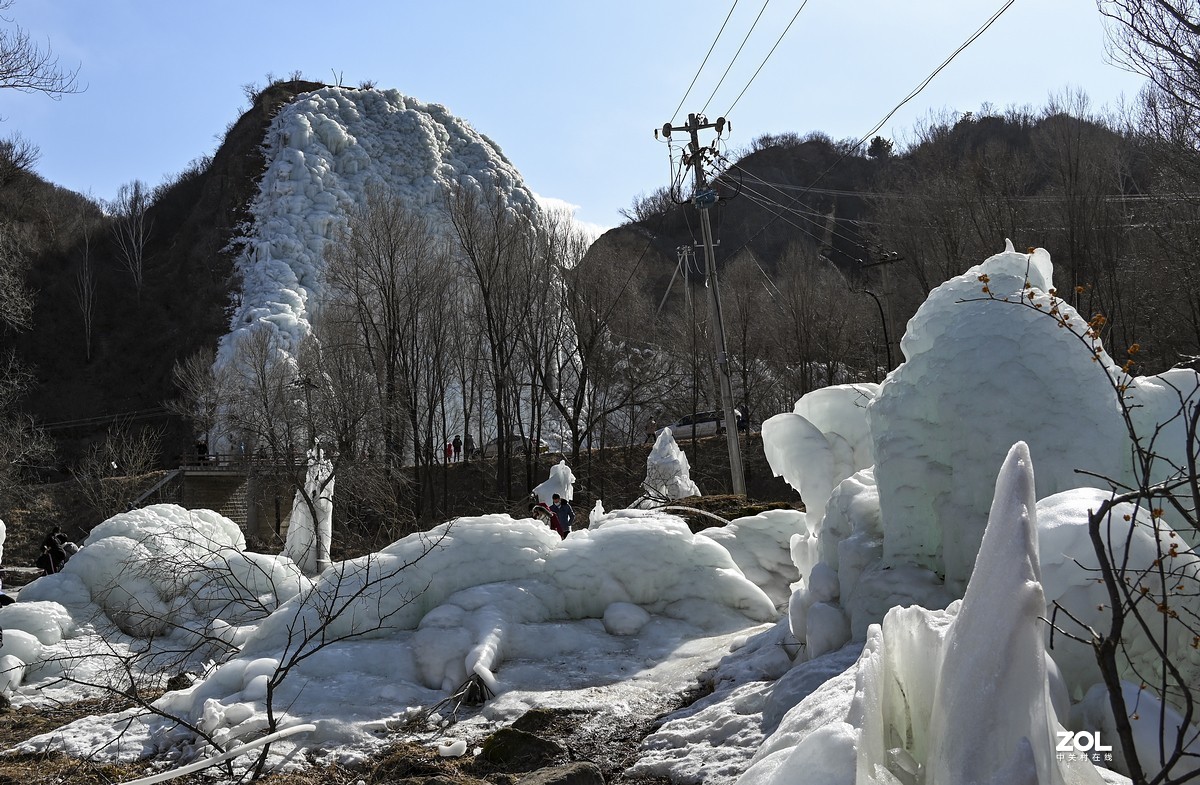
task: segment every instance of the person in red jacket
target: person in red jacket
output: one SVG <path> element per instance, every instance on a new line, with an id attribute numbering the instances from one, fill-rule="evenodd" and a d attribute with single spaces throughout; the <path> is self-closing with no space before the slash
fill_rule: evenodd
<path id="1" fill-rule="evenodd" d="M 565 539 L 567 534 L 564 530 L 556 513 L 544 502 L 538 502 L 530 506 L 530 510 L 534 518 L 548 524 L 552 530 L 559 534 L 561 539 Z"/>

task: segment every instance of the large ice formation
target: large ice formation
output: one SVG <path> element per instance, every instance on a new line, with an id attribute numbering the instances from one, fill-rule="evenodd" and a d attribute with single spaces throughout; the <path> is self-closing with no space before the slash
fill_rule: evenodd
<path id="1" fill-rule="evenodd" d="M 1175 412 L 1197 393 L 1197 374 L 1187 370 L 1130 379 L 1101 348 L 1094 355 L 1072 330 L 1059 328 L 1051 308 L 1079 334 L 1087 324 L 1066 302 L 1052 298 L 1052 267 L 1047 252 L 1018 253 L 1008 248 L 934 290 L 911 321 L 902 343 L 906 360 L 874 391 L 863 387 L 827 389 L 801 399 L 794 413 L 775 416 L 763 426 L 765 448 L 775 470 L 803 493 L 809 510 L 804 531 L 793 538 L 792 549 L 801 578 L 789 610 L 797 639 L 814 639 L 810 657 L 858 638 L 893 605 L 912 603 L 936 609 L 961 596 L 974 565 L 992 496 L 988 479 L 1003 460 L 1002 445 L 1025 441 L 1039 461 L 1039 498 L 1089 485 L 1105 487 L 1104 477 L 1132 484 L 1131 444 L 1113 379 L 1123 382 L 1139 434 L 1159 433 L 1154 450 L 1162 456 L 1155 471 L 1184 463 L 1184 442 Z M 862 442 L 861 400 L 867 399 L 865 411 L 871 451 L 854 446 Z M 875 465 L 860 469 L 868 454 Z"/>
<path id="2" fill-rule="evenodd" d="M 772 560 L 767 552 L 785 553 L 787 527 L 777 520 L 745 521 L 746 530 L 761 529 L 740 547 L 725 539 L 738 558 L 711 537 L 693 534 L 678 517 L 638 510 L 611 517 L 601 528 L 577 532 L 565 541 L 541 525 L 500 515 L 460 519 L 398 541 L 377 553 L 333 565 L 310 584 L 284 555 L 249 563 L 231 524 L 212 513 L 188 513 L 165 505 L 118 516 L 103 525 L 103 536 L 88 542 L 62 574 L 40 579 L 21 591 L 21 602 L 0 611 L 5 633 L 4 655 L 20 658 L 9 672 L 17 682 L 26 675 L 18 666 L 72 668 L 76 676 L 85 665 L 66 652 L 132 604 L 146 605 L 167 627 L 130 629 L 154 641 L 129 641 L 126 647 L 148 652 L 159 642 L 174 654 L 195 645 L 193 668 L 203 668 L 203 678 L 191 689 L 167 694 L 155 705 L 168 716 L 185 717 L 224 746 L 259 735 L 267 720 L 268 695 L 285 728 L 307 717 L 322 717 L 316 738 L 327 744 L 371 744 L 383 718 L 404 718 L 412 705 L 432 704 L 473 676 L 500 690 L 506 661 L 565 658 L 573 675 L 589 668 L 580 663 L 581 644 L 614 650 L 632 646 L 639 669 L 675 650 L 681 630 L 722 635 L 776 620 L 775 602 L 738 569 L 738 561 L 751 565 L 769 585 L 786 586 L 788 566 Z M 121 723 L 122 741 L 105 750 L 107 755 L 139 757 L 149 750 L 205 745 L 179 723 L 146 718 L 132 730 Z M 124 539 L 173 556 L 143 580 L 126 562 L 107 564 L 106 543 Z M 113 724 L 100 717 L 83 731 L 32 742 L 30 749 L 61 743 L 81 755 Z M 125 582 L 127 604 L 96 607 L 120 570 L 139 581 Z M 346 701 L 347 690 L 372 696 L 375 712 L 367 718 Z M 601 656 L 594 658 L 602 681 L 612 680 Z M 158 539 L 168 530 L 180 532 L 179 543 Z M 617 643 L 612 640 L 642 634 L 644 643 Z M 254 604 L 259 616 L 233 611 Z M 215 648 L 221 656 L 202 667 Z"/>
<path id="3" fill-rule="evenodd" d="M 307 470 L 304 488 L 296 492 L 288 525 L 284 554 L 293 560 L 306 576 L 313 577 L 329 566 L 333 519 L 334 467 L 321 448 L 314 446 L 307 451 Z"/>
<path id="4" fill-rule="evenodd" d="M 962 600 L 939 612 L 913 607 L 889 610 L 882 624 L 870 626 L 865 647 L 852 673 L 855 685 L 842 684 L 838 691 L 816 691 L 785 715 L 774 735 L 763 744 L 753 764 L 739 782 L 743 785 L 852 785 L 856 783 L 922 783 L 926 785 L 1018 785 L 1097 785 L 1103 781 L 1089 760 L 1058 760 L 1055 745 L 1060 722 L 1056 715 L 1043 641 L 1044 597 L 1040 580 L 1033 471 L 1027 445 L 1015 444 L 1000 471 L 976 568 Z"/>
<path id="5" fill-rule="evenodd" d="M 534 488 L 532 492 L 538 501 L 548 504 L 552 503 L 554 493 L 570 502 L 574 497 L 574 485 L 576 478 L 565 460 L 561 460 L 556 464 L 550 467 L 548 479 Z"/>
<path id="6" fill-rule="evenodd" d="M 326 87 L 297 97 L 281 109 L 267 131 L 264 148 L 267 167 L 250 210 L 248 233 L 237 241 L 242 249 L 235 265 L 244 282 L 229 334 L 220 342 L 218 365 L 231 361 L 239 340 L 251 329 L 270 329 L 274 347 L 286 356 L 294 358 L 302 340 L 310 333 L 313 318 L 325 297 L 324 255 L 327 244 L 345 225 L 353 206 L 363 204 L 370 188 L 381 188 L 438 224 L 442 221 L 438 203 L 448 185 L 455 184 L 499 193 L 506 203 L 536 211 L 535 198 L 496 144 L 438 104 L 425 103 L 392 90 Z"/>
<path id="7" fill-rule="evenodd" d="M 130 644 L 125 636 L 171 640 L 173 647 L 207 652 L 215 631 L 263 619 L 283 601 L 303 591 L 309 585 L 289 559 L 248 552 L 238 525 L 210 510 L 186 510 L 175 505 L 160 504 L 116 515 L 93 529 L 81 548 L 58 573 L 40 578 L 20 590 L 18 603 L 0 609 L 0 627 L 5 630 L 0 655 L 14 656 L 33 671 L 46 676 L 80 666 L 69 644 L 75 638 L 100 631 L 110 640 L 102 655 L 82 656 L 82 661 L 100 671 L 123 659 L 121 650 Z"/>
<path id="8" fill-rule="evenodd" d="M 702 495 L 700 489 L 690 477 L 690 465 L 685 452 L 677 445 L 670 428 L 664 428 L 659 434 L 647 458 L 646 478 L 642 484 L 647 493 L 633 505 L 652 507 L 669 501 Z"/>
<path id="9" fill-rule="evenodd" d="M 851 639 L 866 642 L 853 706 L 845 694 L 819 689 L 802 716 L 824 718 L 803 734 L 784 727 L 758 753 L 764 762 L 746 782 L 768 782 L 781 753 L 826 756 L 831 782 L 1094 782 L 1086 775 L 1047 768 L 1040 683 L 1050 692 L 1060 722 L 1074 721 L 1073 730 L 1103 731 L 1113 743 L 1111 712 L 1105 726 L 1094 689 L 1099 677 L 1090 646 L 1061 633 L 1053 640 L 1046 622 L 1004 624 L 1018 609 L 1023 619 L 1049 618 L 1060 607 L 1059 627 L 1078 636 L 1107 628 L 1109 612 L 1088 527 L 1088 513 L 1111 495 L 1108 484 L 1137 487 L 1132 436 L 1153 447 L 1152 481 L 1186 465 L 1187 437 L 1178 414 L 1195 405 L 1200 375 L 1180 368 L 1154 377 L 1129 377 L 1085 331 L 1088 322 L 1052 292 L 1052 270 L 1047 252 L 1017 253 L 1008 249 L 934 290 L 912 320 L 902 343 L 906 360 L 876 389 L 830 388 L 763 424 L 764 442 L 773 469 L 803 494 L 808 512 L 790 547 L 799 576 L 788 609 L 791 633 L 806 646 L 797 668 L 817 663 Z M 1196 598 L 1171 592 L 1171 584 L 1194 586 L 1200 577 L 1200 562 L 1171 518 L 1126 504 L 1117 508 L 1101 531 L 1114 558 L 1139 575 L 1150 595 L 1168 596 L 1182 616 L 1200 612 Z M 1121 676 L 1155 683 L 1165 651 L 1185 684 L 1200 678 L 1200 654 L 1184 634 L 1151 641 L 1151 629 L 1126 626 Z M 879 722 L 870 684 L 901 690 L 896 714 Z M 1006 549 L 987 542 L 998 516 L 1025 521 L 1018 532 L 1008 531 Z M 965 744 L 976 733 L 995 734 L 995 723 L 1009 723 L 1003 744 L 987 750 Z M 979 697 L 997 681 L 1031 690 L 1022 697 Z M 1038 460 L 1037 486 L 1012 474 L 1031 453 Z M 916 673 L 863 682 L 864 666 Z M 865 422 L 873 465 L 863 468 L 865 451 L 851 449 Z M 1020 455 L 1010 454 L 995 487 L 988 480 L 1004 460 L 1003 445 L 1021 442 Z M 996 570 L 1025 577 L 1020 585 L 998 589 Z M 1000 661 L 983 668 L 997 651 L 1007 660 L 1029 660 L 1015 673 Z M 971 703 L 989 708 L 985 726 L 971 716 Z M 916 722 L 922 714 L 940 717 L 932 731 Z M 1068 709 L 1091 691 L 1089 712 Z M 1053 659 L 1039 665 L 1043 646 L 1053 642 Z M 829 722 L 830 706 L 847 719 L 845 726 Z M 868 398 L 862 418 L 848 404 Z M 844 772 L 853 760 L 858 778 Z"/>

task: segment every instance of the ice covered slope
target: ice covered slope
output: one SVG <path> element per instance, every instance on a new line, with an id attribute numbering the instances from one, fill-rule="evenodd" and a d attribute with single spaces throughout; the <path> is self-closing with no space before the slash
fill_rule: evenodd
<path id="1" fill-rule="evenodd" d="M 369 187 L 382 187 L 401 198 L 410 208 L 427 213 L 435 222 L 440 222 L 439 199 L 446 186 L 456 183 L 497 190 L 509 204 L 535 210 L 535 198 L 497 145 L 440 105 L 424 103 L 391 90 L 327 87 L 301 95 L 282 109 L 270 125 L 264 141 L 266 168 L 243 235 L 234 241 L 241 251 L 235 264 L 243 282 L 228 335 L 221 340 L 217 365 L 229 362 L 239 339 L 250 329 L 263 326 L 272 331 L 276 348 L 293 357 L 325 295 L 323 255 L 327 244 L 345 224 L 349 211 L 364 202 Z"/>

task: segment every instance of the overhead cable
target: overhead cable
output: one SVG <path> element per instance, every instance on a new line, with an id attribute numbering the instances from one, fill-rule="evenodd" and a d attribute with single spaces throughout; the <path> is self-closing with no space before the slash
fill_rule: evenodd
<path id="1" fill-rule="evenodd" d="M 758 67 L 747 83 L 724 114 L 725 117 L 729 117 L 739 101 L 745 93 L 788 32 L 798 16 L 808 3 L 808 0 L 803 0 L 797 11 L 782 32 L 777 40 Z"/>
<path id="2" fill-rule="evenodd" d="M 825 170 L 813 180 L 811 184 L 793 198 L 793 202 L 798 201 L 826 176 L 849 156 L 852 150 L 856 150 L 875 133 L 903 106 L 914 98 L 959 54 L 982 35 L 1016 0 L 1007 0 L 1004 4 L 978 29 L 901 101 L 886 114 L 884 118 L 851 149 L 846 151 Z M 749 245 L 753 240 L 779 218 L 781 214 L 776 214 L 745 241 L 734 252 Z"/>
<path id="3" fill-rule="evenodd" d="M 700 74 L 705 66 L 735 9 L 740 0 L 735 0 L 704 58 L 685 93 L 676 109 L 672 114 L 672 120 L 676 117 L 694 86 Z"/>
<path id="4" fill-rule="evenodd" d="M 717 91 L 723 83 L 730 70 L 740 54 L 749 38 L 766 9 L 771 0 L 765 0 L 763 5 L 746 35 L 734 55 L 722 76 L 715 87 L 701 110 L 701 115 L 706 111 Z"/>

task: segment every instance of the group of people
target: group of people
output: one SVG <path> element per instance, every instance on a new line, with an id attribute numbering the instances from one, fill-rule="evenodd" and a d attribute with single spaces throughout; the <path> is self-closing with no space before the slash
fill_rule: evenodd
<path id="1" fill-rule="evenodd" d="M 468 461 L 475 452 L 475 448 L 472 436 L 468 433 L 464 438 L 456 434 L 452 440 L 445 442 L 443 449 L 444 459 L 446 463 L 457 462 L 464 459 Z M 429 447 L 430 459 L 433 460 L 433 455 L 431 445 Z"/>
<path id="2" fill-rule="evenodd" d="M 35 562 L 35 566 L 42 570 L 42 575 L 49 575 L 59 572 L 68 559 L 78 550 L 78 546 L 71 542 L 57 525 L 46 536 L 42 543 L 42 551 Z"/>
<path id="3" fill-rule="evenodd" d="M 463 459 L 465 449 L 465 457 L 468 462 L 474 451 L 474 445 L 472 437 L 469 432 L 464 439 L 457 435 L 450 441 L 445 444 L 445 459 L 447 463 L 452 462 L 457 462 Z"/>
<path id="4" fill-rule="evenodd" d="M 562 539 L 566 538 L 571 531 L 575 520 L 575 513 L 570 503 L 556 492 L 552 497 L 552 503 L 548 505 L 544 502 L 537 502 L 531 506 L 530 510 L 534 518 L 548 524 L 552 530 L 558 533 Z"/>

